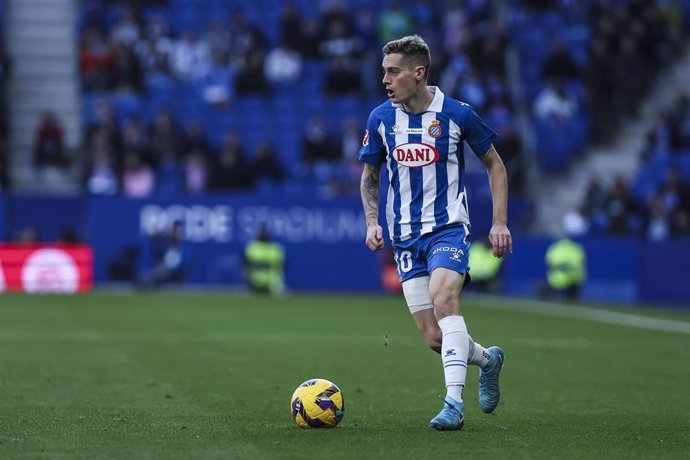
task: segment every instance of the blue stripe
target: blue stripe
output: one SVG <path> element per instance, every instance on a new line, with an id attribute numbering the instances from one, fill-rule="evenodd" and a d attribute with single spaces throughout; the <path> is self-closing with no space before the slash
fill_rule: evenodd
<path id="1" fill-rule="evenodd" d="M 436 198 L 434 204 L 434 209 L 435 227 L 441 226 L 447 223 L 449 219 L 447 210 L 448 202 L 447 197 L 448 183 L 447 164 L 449 149 L 449 116 L 444 113 L 436 113 L 442 129 L 442 136 L 436 139 L 435 145 L 440 155 L 439 161 L 435 164 L 436 172 Z M 448 99 L 444 99 L 444 105 L 443 109 L 445 113 Z"/>
<path id="2" fill-rule="evenodd" d="M 452 363 L 456 362 L 465 363 L 466 365 L 466 361 L 462 360 L 447 360 L 449 361 L 445 361 L 445 363 Z"/>
<path id="3" fill-rule="evenodd" d="M 389 147 L 388 156 L 388 163 L 390 166 L 392 174 L 391 173 L 390 184 L 393 189 L 393 210 L 394 214 L 393 233 L 393 238 L 400 238 L 401 234 L 401 228 L 400 224 L 401 218 L 401 206 L 400 183 L 397 163 L 392 157 L 395 146 L 395 136 L 393 133 L 393 127 L 395 124 L 395 109 L 383 120 L 384 124 L 386 142 Z"/>
<path id="4" fill-rule="evenodd" d="M 443 368 L 452 367 L 457 367 L 455 366 L 462 367 L 466 368 L 468 367 L 464 364 L 444 364 Z"/>
<path id="5" fill-rule="evenodd" d="M 458 175 L 459 179 L 458 188 L 458 195 L 463 192 L 464 188 L 464 172 L 465 168 L 464 147 L 464 142 L 463 142 L 465 135 L 461 130 L 460 140 L 458 146 L 457 152 L 458 158 Z M 457 118 L 455 123 L 461 123 Z M 462 125 L 459 125 L 461 129 L 462 129 Z"/>
<path id="6" fill-rule="evenodd" d="M 410 206 L 411 236 L 416 237 L 421 234 L 422 224 L 422 209 L 424 198 L 423 175 L 423 168 L 410 168 L 411 201 Z M 418 129 L 422 127 L 422 114 L 408 114 L 409 118 L 409 128 L 414 129 Z M 410 134 L 408 137 L 408 143 L 422 143 L 422 138 L 421 134 Z"/>

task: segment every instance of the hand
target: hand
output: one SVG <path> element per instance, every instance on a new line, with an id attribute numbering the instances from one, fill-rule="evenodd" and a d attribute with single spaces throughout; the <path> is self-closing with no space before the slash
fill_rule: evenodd
<path id="1" fill-rule="evenodd" d="M 493 255 L 498 258 L 501 258 L 505 256 L 507 252 L 512 253 L 512 237 L 510 232 L 505 224 L 494 224 L 490 230 L 489 239 L 492 245 L 493 251 Z"/>
<path id="2" fill-rule="evenodd" d="M 367 227 L 366 242 L 367 247 L 373 251 L 376 251 L 382 249 L 384 245 L 382 226 L 378 225 L 371 225 Z"/>

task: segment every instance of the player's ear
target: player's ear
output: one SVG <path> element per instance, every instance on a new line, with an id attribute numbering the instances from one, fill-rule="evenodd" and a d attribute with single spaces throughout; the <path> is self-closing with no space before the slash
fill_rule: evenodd
<path id="1" fill-rule="evenodd" d="M 416 77 L 415 75 L 416 80 L 418 83 L 422 81 L 424 79 L 426 70 L 424 66 L 418 66 L 416 69 Z"/>

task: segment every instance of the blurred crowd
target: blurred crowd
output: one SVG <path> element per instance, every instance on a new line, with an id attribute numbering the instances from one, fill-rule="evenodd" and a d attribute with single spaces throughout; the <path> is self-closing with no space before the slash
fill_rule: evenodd
<path id="1" fill-rule="evenodd" d="M 8 125 L 9 121 L 8 116 L 8 84 L 11 67 L 11 63 L 8 55 L 4 47 L 4 41 L 0 41 L 0 191 L 9 189 L 10 185 L 10 179 L 8 159 L 9 155 L 8 151 L 9 147 L 8 140 L 9 134 Z M 2 26 L 0 23 L 0 37 L 2 34 Z"/>
<path id="2" fill-rule="evenodd" d="M 85 126 L 81 151 L 76 157 L 65 153 L 63 128 L 56 113 L 44 113 L 35 134 L 34 163 L 37 168 L 78 166 L 83 187 L 89 194 L 137 197 L 240 191 L 285 191 L 293 187 L 330 196 L 358 195 L 361 168 L 356 158 L 368 112 L 386 98 L 380 80 L 381 46 L 389 40 L 417 32 L 431 47 L 432 63 L 429 84 L 441 86 L 446 94 L 470 103 L 499 134 L 496 145 L 508 168 L 512 196 L 524 193 L 526 167 L 557 171 L 568 167 L 570 158 L 591 143 L 609 143 L 623 120 L 637 115 L 641 104 L 658 75 L 678 57 L 687 41 L 690 6 L 680 1 L 509 0 L 503 3 L 486 0 L 390 0 L 382 3 L 362 0 L 267 1 L 268 9 L 227 0 L 82 0 L 78 31 L 79 59 Z M 673 108 L 660 115 L 643 153 L 644 163 L 633 182 L 618 178 L 594 178 L 580 208 L 567 214 L 563 223 L 571 232 L 585 234 L 645 235 L 654 240 L 689 233 L 690 129 L 690 96 L 682 94 Z M 517 127 L 515 104 L 526 104 L 536 141 L 536 163 L 526 164 L 524 141 Z M 0 187 L 9 188 L 6 159 L 6 112 L 0 113 Z M 510 74 L 508 67 L 511 48 L 518 52 L 518 75 Z M 0 94 L 3 99 L 8 60 L 0 62 Z"/>
<path id="3" fill-rule="evenodd" d="M 270 136 L 260 142 L 247 138 L 242 129 L 230 129 L 217 140 L 201 119 L 191 119 L 173 106 L 119 116 L 106 98 L 94 100 L 93 115 L 84 138 L 84 187 L 91 193 L 145 196 L 157 193 L 198 193 L 221 190 L 251 190 L 262 184 L 298 181 L 316 177 L 332 195 L 355 194 L 359 191 L 356 158 L 368 112 L 385 99 L 380 80 L 381 46 L 389 40 L 417 32 L 430 44 L 433 59 L 430 84 L 440 84 L 447 94 L 471 103 L 501 135 L 497 147 L 514 178 L 513 185 L 518 192 L 522 175 L 522 141 L 514 125 L 514 111 L 506 77 L 505 56 L 507 33 L 491 1 L 486 0 L 434 2 L 427 0 L 375 2 L 321 1 L 316 13 L 293 1 L 275 3 L 280 8 L 279 31 L 276 35 L 269 24 L 253 20 L 244 7 L 233 7 L 199 27 L 182 22 L 179 15 L 166 15 L 178 2 L 169 2 L 168 9 L 148 9 L 135 2 L 110 2 L 91 0 L 80 26 L 80 68 L 84 95 L 134 94 L 146 101 L 153 81 L 169 80 L 174 85 L 195 85 L 200 99 L 217 110 L 231 113 L 248 98 L 271 98 L 316 77 L 311 97 L 333 100 L 353 97 L 360 109 L 334 125 L 324 111 L 303 114 L 297 162 L 286 161 Z M 273 114 L 265 114 L 265 124 L 271 123 Z"/>
<path id="4" fill-rule="evenodd" d="M 622 122 L 639 114 L 640 105 L 648 96 L 649 90 L 666 69 L 676 61 L 687 44 L 690 28 L 690 4 L 679 0 L 624 0 L 612 2 L 585 0 L 513 0 L 511 42 L 517 52 L 520 95 L 531 114 L 531 128 L 538 167 L 549 174 L 566 172 L 575 159 L 591 144 L 607 144 L 614 139 Z"/>
<path id="5" fill-rule="evenodd" d="M 567 233 L 574 236 L 593 235 L 637 236 L 656 241 L 663 241 L 672 236 L 690 236 L 690 95 L 684 92 L 679 95 L 671 108 L 660 115 L 657 122 L 647 135 L 647 140 L 642 153 L 643 163 L 631 184 L 622 177 L 616 177 L 608 186 L 603 178 L 596 178 L 589 184 L 585 199 L 579 208 L 566 214 L 563 224 Z"/>

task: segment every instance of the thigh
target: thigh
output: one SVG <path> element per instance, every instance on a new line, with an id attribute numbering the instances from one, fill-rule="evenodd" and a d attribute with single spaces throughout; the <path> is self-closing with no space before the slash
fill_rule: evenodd
<path id="1" fill-rule="evenodd" d="M 452 227 L 439 232 L 430 240 L 426 249 L 427 253 L 427 263 L 430 276 L 437 268 L 444 268 L 461 275 L 463 280 L 463 285 L 469 283 L 469 276 L 465 276 L 469 270 L 468 264 L 470 244 L 468 240 L 468 234 L 465 227 Z"/>

